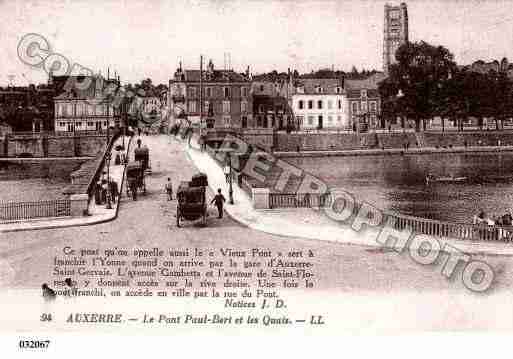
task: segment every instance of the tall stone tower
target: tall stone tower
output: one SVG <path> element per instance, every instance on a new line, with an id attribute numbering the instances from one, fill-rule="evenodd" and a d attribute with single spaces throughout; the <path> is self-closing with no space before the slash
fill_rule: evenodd
<path id="1" fill-rule="evenodd" d="M 404 2 L 397 6 L 393 6 L 386 4 L 384 7 L 384 38 L 383 61 L 383 69 L 386 75 L 388 74 L 389 66 L 396 62 L 395 55 L 396 51 L 400 46 L 408 41 L 408 19 L 407 6 Z"/>

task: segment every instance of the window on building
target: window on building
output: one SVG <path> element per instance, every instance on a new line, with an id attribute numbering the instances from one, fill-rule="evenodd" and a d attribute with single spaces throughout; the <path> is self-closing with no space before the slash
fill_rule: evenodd
<path id="1" fill-rule="evenodd" d="M 243 128 L 247 128 L 248 124 L 247 122 L 247 118 L 246 116 L 242 116 L 241 119 L 241 127 Z"/>
<path id="2" fill-rule="evenodd" d="M 328 100 L 327 105 L 328 103 L 328 109 L 332 109 L 333 107 L 333 101 L 332 100 Z"/>
<path id="3" fill-rule="evenodd" d="M 107 125 L 107 121 L 104 121 L 103 124 L 103 125 L 106 129 Z"/>
<path id="4" fill-rule="evenodd" d="M 209 101 L 205 101 L 204 103 L 204 107 L 203 112 L 204 114 L 208 114 L 209 109 L 210 105 L 210 102 Z"/>
<path id="5" fill-rule="evenodd" d="M 224 98 L 229 98 L 230 96 L 230 88 L 228 87 L 224 87 Z"/>
<path id="6" fill-rule="evenodd" d="M 257 118 L 257 127 L 263 127 L 263 120 L 262 116 L 258 115 Z"/>
<path id="7" fill-rule="evenodd" d="M 308 109 L 313 109 L 313 100 L 309 100 L 308 103 Z"/>
<path id="8" fill-rule="evenodd" d="M 352 112 L 354 113 L 358 113 L 358 102 L 352 102 Z"/>
<path id="9" fill-rule="evenodd" d="M 371 101 L 373 102 L 370 102 L 370 111 L 374 113 L 377 112 L 377 105 L 375 101 Z"/>
<path id="10" fill-rule="evenodd" d="M 247 112 L 247 109 L 248 105 L 247 101 L 241 101 L 241 112 L 243 113 Z"/>
<path id="11" fill-rule="evenodd" d="M 241 96 L 245 98 L 248 97 L 248 88 L 246 87 L 242 87 L 241 90 Z"/>
<path id="12" fill-rule="evenodd" d="M 333 116 L 329 115 L 328 118 L 328 123 L 331 124 L 333 123 Z"/>
<path id="13" fill-rule="evenodd" d="M 223 101 L 222 105 L 223 107 L 223 113 L 226 113 L 224 114 L 230 113 L 230 101 Z"/>
<path id="14" fill-rule="evenodd" d="M 299 100 L 298 103 L 298 108 L 300 109 L 304 109 L 304 102 L 303 100 Z"/>
<path id="15" fill-rule="evenodd" d="M 191 98 L 196 98 L 197 94 L 197 91 L 196 87 L 189 87 L 187 88 L 188 92 L 188 97 Z"/>
<path id="16" fill-rule="evenodd" d="M 197 111 L 196 108 L 196 101 L 189 101 L 188 104 L 188 112 L 193 113 L 195 113 Z"/>
<path id="17" fill-rule="evenodd" d="M 223 118 L 224 126 L 226 127 L 230 127 L 231 123 L 231 117 L 229 116 L 224 116 Z"/>
<path id="18" fill-rule="evenodd" d="M 342 101 L 340 100 L 338 100 L 338 109 L 342 109 Z"/>
<path id="19" fill-rule="evenodd" d="M 259 113 L 263 113 L 264 111 L 264 107 L 261 103 L 258 107 Z"/>
<path id="20" fill-rule="evenodd" d="M 212 88 L 210 87 L 206 87 L 205 90 L 205 96 L 208 98 L 212 97 Z"/>
<path id="21" fill-rule="evenodd" d="M 318 100 L 317 103 L 318 109 L 322 109 L 323 107 L 323 105 L 322 100 Z"/>
<path id="22" fill-rule="evenodd" d="M 264 85 L 260 85 L 260 92 L 263 92 L 264 90 Z"/>
<path id="23" fill-rule="evenodd" d="M 314 116 L 308 116 L 308 125 L 311 126 L 313 125 L 314 121 Z"/>
<path id="24" fill-rule="evenodd" d="M 367 91 L 366 89 L 362 89 L 361 92 L 361 97 L 363 98 L 367 98 Z"/>
<path id="25" fill-rule="evenodd" d="M 367 112 L 367 102 L 363 101 L 361 104 L 362 113 L 363 111 L 364 113 Z"/>
<path id="26" fill-rule="evenodd" d="M 341 93 L 341 87 L 336 87 L 336 93 L 339 94 Z"/>
<path id="27" fill-rule="evenodd" d="M 302 116 L 296 116 L 296 121 L 299 127 L 301 127 L 302 126 L 304 121 L 304 117 Z"/>

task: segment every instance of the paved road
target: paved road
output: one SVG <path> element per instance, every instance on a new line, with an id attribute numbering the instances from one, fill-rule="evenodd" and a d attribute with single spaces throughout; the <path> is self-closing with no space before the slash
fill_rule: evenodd
<path id="1" fill-rule="evenodd" d="M 366 291 L 382 293 L 408 291 L 421 292 L 468 293 L 459 278 L 448 280 L 440 274 L 441 266 L 422 266 L 413 262 L 407 254 L 398 254 L 377 249 L 337 243 L 321 242 L 275 236 L 251 230 L 228 218 L 217 220 L 215 207 L 210 207 L 210 214 L 206 228 L 188 222 L 182 229 L 177 229 L 175 223 L 176 201 L 167 201 L 163 188 L 167 177 L 172 177 L 175 186 L 182 180 L 189 180 L 195 169 L 181 149 L 181 144 L 165 136 L 141 137 L 150 149 L 153 174 L 147 178 L 148 195 L 139 197 L 135 202 L 123 196 L 118 219 L 112 222 L 94 226 L 0 234 L 0 286 L 6 288 L 35 288 L 54 279 L 51 275 L 54 256 L 61 253 L 63 246 L 98 248 L 102 249 L 115 247 L 130 248 L 136 247 L 193 248 L 209 249 L 223 247 L 238 250 L 250 250 L 257 247 L 285 253 L 291 249 L 314 252 L 315 272 L 317 276 L 316 288 L 337 293 Z M 512 289 L 512 258 L 508 256 L 480 256 L 496 269 L 497 274 L 493 292 Z M 212 199 L 212 192 L 207 196 Z"/>

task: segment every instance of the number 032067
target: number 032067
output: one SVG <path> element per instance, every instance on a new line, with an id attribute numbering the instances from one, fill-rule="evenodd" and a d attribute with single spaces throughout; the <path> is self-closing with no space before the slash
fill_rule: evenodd
<path id="1" fill-rule="evenodd" d="M 50 340 L 19 340 L 19 344 L 18 344 L 21 349 L 47 349 L 50 343 Z"/>

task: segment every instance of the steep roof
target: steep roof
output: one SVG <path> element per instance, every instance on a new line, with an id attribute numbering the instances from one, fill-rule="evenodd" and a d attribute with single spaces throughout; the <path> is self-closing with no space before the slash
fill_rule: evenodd
<path id="1" fill-rule="evenodd" d="M 251 91 L 253 95 L 270 96 L 277 96 L 279 92 L 280 87 L 279 83 L 277 83 L 270 81 L 253 81 L 251 85 Z"/>
<path id="2" fill-rule="evenodd" d="M 244 75 L 237 73 L 232 70 L 214 70 L 210 78 L 207 71 L 203 71 L 203 81 L 208 82 L 247 82 L 249 81 Z M 184 70 L 185 80 L 187 82 L 200 82 L 200 70 Z"/>
<path id="3" fill-rule="evenodd" d="M 344 86 L 346 90 L 375 89 L 377 89 L 379 82 L 383 81 L 386 77 L 383 73 L 379 72 L 364 79 L 356 80 L 345 79 Z"/>
<path id="4" fill-rule="evenodd" d="M 96 76 L 56 76 L 52 78 L 54 83 L 56 96 L 53 98 L 58 99 L 88 99 L 93 98 L 98 95 L 96 92 L 97 87 L 103 92 L 109 84 L 113 84 L 117 85 L 117 81 L 112 79 L 106 80 L 104 78 Z"/>
<path id="5" fill-rule="evenodd" d="M 314 94 L 318 94 L 317 88 L 319 87 L 322 88 L 322 93 L 325 94 L 331 94 L 329 93 L 336 94 L 337 92 L 336 88 L 341 88 L 343 85 L 343 80 L 338 78 L 321 78 L 317 79 L 299 79 L 296 84 L 299 85 L 295 89 L 295 93 Z M 298 92 L 298 87 L 302 87 L 304 90 L 304 92 Z"/>

